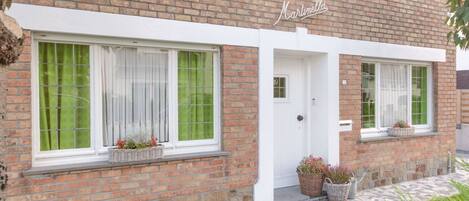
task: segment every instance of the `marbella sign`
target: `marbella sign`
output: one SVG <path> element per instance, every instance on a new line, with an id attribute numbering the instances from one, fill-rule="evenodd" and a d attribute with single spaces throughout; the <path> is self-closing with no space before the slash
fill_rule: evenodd
<path id="1" fill-rule="evenodd" d="M 328 11 L 328 8 L 324 0 L 317 0 L 309 7 L 305 7 L 303 3 L 300 8 L 298 8 L 295 10 L 289 11 L 289 9 L 290 1 L 284 1 L 283 4 L 282 9 L 279 16 L 278 17 L 277 21 L 273 24 L 274 26 L 282 20 L 293 20 L 298 19 L 303 20 L 310 17 L 315 16 Z"/>

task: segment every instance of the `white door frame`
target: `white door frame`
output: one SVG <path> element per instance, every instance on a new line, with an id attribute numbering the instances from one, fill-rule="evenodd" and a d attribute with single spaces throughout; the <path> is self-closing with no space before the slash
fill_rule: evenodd
<path id="1" fill-rule="evenodd" d="M 288 50 L 327 54 L 327 83 L 324 83 L 324 87 L 327 87 L 327 101 L 327 114 L 323 116 L 327 119 L 327 145 L 328 149 L 326 151 L 328 163 L 335 165 L 339 164 L 339 133 L 338 129 L 339 113 L 339 55 L 337 49 L 337 40 L 331 40 L 331 38 L 324 40 L 320 37 L 307 37 L 307 31 L 303 28 L 298 28 L 294 38 L 291 34 L 284 34 L 279 32 L 266 30 L 260 30 L 259 63 L 259 99 L 262 104 L 259 105 L 259 172 L 258 181 L 254 189 L 254 200 L 267 201 L 274 199 L 274 162 L 274 146 L 273 148 L 274 141 L 272 133 L 274 133 L 273 125 L 274 121 L 273 115 L 274 105 L 272 81 L 274 74 L 274 58 L 275 50 Z M 308 82 L 312 79 L 309 76 Z M 310 118 L 312 114 L 307 114 Z M 307 111 L 311 111 L 309 107 Z"/>

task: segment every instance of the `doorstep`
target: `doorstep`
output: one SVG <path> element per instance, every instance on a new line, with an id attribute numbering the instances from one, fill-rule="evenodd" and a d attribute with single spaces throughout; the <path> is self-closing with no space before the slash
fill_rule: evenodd
<path id="1" fill-rule="evenodd" d="M 289 187 L 279 188 L 274 190 L 274 201 L 327 201 L 327 196 L 313 197 L 306 196 L 302 194 L 301 194 L 299 186 L 291 186 L 293 187 Z"/>

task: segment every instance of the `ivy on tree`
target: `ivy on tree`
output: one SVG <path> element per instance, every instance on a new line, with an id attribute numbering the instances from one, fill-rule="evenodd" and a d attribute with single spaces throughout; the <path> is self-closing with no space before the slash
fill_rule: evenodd
<path id="1" fill-rule="evenodd" d="M 449 41 L 453 40 L 456 46 L 462 49 L 467 49 L 469 46 L 469 0 L 448 0 L 447 5 L 449 9 L 448 17 L 446 23 L 450 26 L 451 30 L 447 35 Z"/>

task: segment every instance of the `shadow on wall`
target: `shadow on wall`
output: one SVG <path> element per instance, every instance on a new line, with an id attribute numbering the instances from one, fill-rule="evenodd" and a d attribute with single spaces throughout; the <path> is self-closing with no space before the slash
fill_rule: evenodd
<path id="1" fill-rule="evenodd" d="M 456 129 L 456 149 L 459 151 L 469 152 L 469 124 L 461 124 L 458 127 L 457 131 Z"/>
<path id="2" fill-rule="evenodd" d="M 457 72 L 457 89 L 469 89 L 469 70 L 460 70 L 458 71 Z"/>

